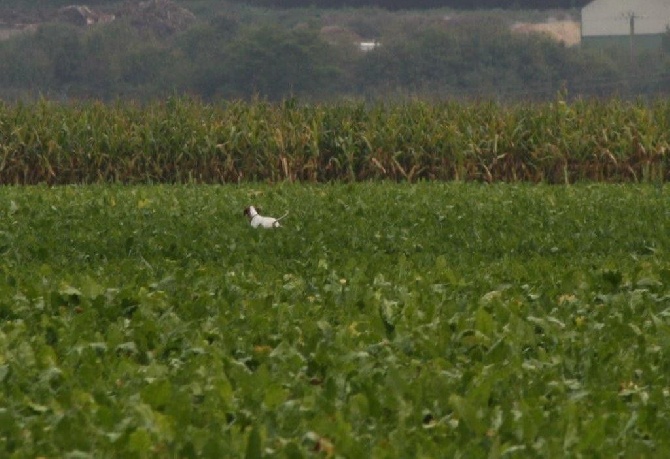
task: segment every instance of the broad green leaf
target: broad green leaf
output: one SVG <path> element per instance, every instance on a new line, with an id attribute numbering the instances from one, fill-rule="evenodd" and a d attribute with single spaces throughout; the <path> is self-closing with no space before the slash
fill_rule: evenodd
<path id="1" fill-rule="evenodd" d="M 144 428 L 140 427 L 134 431 L 129 435 L 128 444 L 129 450 L 134 453 L 141 457 L 149 457 L 152 445 L 152 441 L 150 433 Z"/>
<path id="2" fill-rule="evenodd" d="M 268 410 L 272 410 L 276 409 L 279 405 L 285 401 L 288 394 L 286 390 L 279 385 L 273 384 L 265 388 L 265 392 L 264 403 Z"/>
<path id="3" fill-rule="evenodd" d="M 464 398 L 453 393 L 448 399 L 450 407 L 453 409 L 456 414 L 474 434 L 479 436 L 485 434 L 487 427 L 481 416 L 480 408 L 473 406 Z"/>
<path id="4" fill-rule="evenodd" d="M 260 459 L 262 456 L 262 445 L 261 436 L 257 427 L 253 427 L 248 435 L 245 453 L 245 459 Z"/>

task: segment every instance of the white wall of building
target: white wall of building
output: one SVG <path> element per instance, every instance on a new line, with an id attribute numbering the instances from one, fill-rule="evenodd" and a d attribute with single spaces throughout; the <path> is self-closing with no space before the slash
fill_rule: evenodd
<path id="1" fill-rule="evenodd" d="M 634 22 L 635 34 L 658 34 L 665 33 L 666 29 L 670 23 L 670 0 L 595 0 L 583 8 L 581 16 L 583 37 L 595 36 L 630 35 L 630 23 L 629 19 L 631 15 L 635 15 Z"/>

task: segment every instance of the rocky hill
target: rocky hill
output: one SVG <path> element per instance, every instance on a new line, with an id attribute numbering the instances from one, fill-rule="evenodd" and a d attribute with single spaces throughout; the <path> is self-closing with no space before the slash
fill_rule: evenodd
<path id="1" fill-rule="evenodd" d="M 83 27 L 87 27 L 103 23 L 108 23 L 122 19 L 128 20 L 131 24 L 140 29 L 150 30 L 159 34 L 171 34 L 182 30 L 189 26 L 196 18 L 194 14 L 188 10 L 169 0 L 147 0 L 138 2 L 125 2 L 120 7 L 112 8 L 91 7 L 83 4 L 75 4 L 56 9 L 34 9 L 28 10 L 4 9 L 0 6 L 0 39 L 5 39 L 17 34 L 33 31 L 41 24 L 48 23 L 65 23 Z"/>

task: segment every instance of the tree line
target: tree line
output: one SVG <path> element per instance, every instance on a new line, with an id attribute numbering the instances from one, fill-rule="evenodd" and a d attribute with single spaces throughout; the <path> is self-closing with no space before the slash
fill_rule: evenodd
<path id="1" fill-rule="evenodd" d="M 82 97 L 109 100 L 123 98 L 147 100 L 175 93 L 186 93 L 206 100 L 259 97 L 274 100 L 296 97 L 312 100 L 325 100 L 343 97 L 380 98 L 417 96 L 440 98 L 520 98 L 541 99 L 554 96 L 558 91 L 590 96 L 666 94 L 670 88 L 670 62 L 667 51 L 639 52 L 631 64 L 627 50 L 590 50 L 567 47 L 544 36 L 515 34 L 494 14 L 481 14 L 474 19 L 451 21 L 436 20 L 418 27 L 402 20 L 392 23 L 384 17 L 377 22 L 356 19 L 358 36 L 375 35 L 381 45 L 371 51 L 362 52 L 348 31 L 340 30 L 344 37 L 325 34 L 323 25 L 314 21 L 302 21 L 290 26 L 273 20 L 243 21 L 233 14 L 220 13 L 173 36 L 165 37 L 122 20 L 86 29 L 60 23 L 45 24 L 33 33 L 28 33 L 0 42 L 0 95 L 9 100 L 36 94 L 59 98 Z"/>
<path id="2" fill-rule="evenodd" d="M 431 8 L 480 9 L 496 8 L 501 9 L 557 9 L 580 8 L 593 0 L 228 0 L 234 3 L 275 8 L 313 7 L 324 8 L 358 7 L 371 6 L 396 10 L 401 9 L 405 10 Z M 25 8 L 39 8 L 56 7 L 78 3 L 71 0 L 3 0 L 5 7 L 10 8 L 20 7 Z M 89 5 L 101 5 L 110 4 L 109 0 L 88 0 L 82 3 Z M 181 0 L 176 2 L 188 8 L 190 0 Z"/>
<path id="3" fill-rule="evenodd" d="M 392 10 L 403 10 L 433 8 L 480 9 L 535 9 L 539 10 L 550 9 L 558 9 L 581 8 L 592 0 L 233 0 L 238 3 L 274 8 L 316 7 L 323 8 L 357 7 L 366 6 L 371 6 L 384 8 Z"/>

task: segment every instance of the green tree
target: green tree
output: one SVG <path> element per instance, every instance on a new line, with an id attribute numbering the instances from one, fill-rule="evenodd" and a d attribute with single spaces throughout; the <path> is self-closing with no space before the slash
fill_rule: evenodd
<path id="1" fill-rule="evenodd" d="M 228 50 L 230 43 L 234 38 L 234 33 L 227 26 L 219 27 L 219 22 L 196 25 L 178 37 L 173 53 L 178 64 L 172 71 L 172 78 L 177 88 L 183 91 L 192 91 L 206 98 L 213 98 L 221 88 L 226 86 L 228 78 L 227 63 Z"/>
<path id="2" fill-rule="evenodd" d="M 29 90 L 52 85 L 51 72 L 51 58 L 46 50 L 36 47 L 32 36 L 21 36 L 0 43 L 0 83 L 5 91 L 10 88 L 18 90 Z"/>
<path id="3" fill-rule="evenodd" d="M 168 48 L 150 35 L 141 33 L 126 22 L 118 21 L 104 27 L 94 28 L 87 34 L 85 42 L 86 62 L 86 85 L 92 94 L 98 94 L 107 99 L 128 95 L 141 98 L 146 98 L 154 94 L 158 94 L 168 89 L 171 80 L 165 77 L 175 68 L 170 61 Z"/>
<path id="4" fill-rule="evenodd" d="M 230 44 L 225 62 L 226 86 L 221 88 L 223 94 L 238 97 L 245 97 L 256 94 L 273 99 L 277 99 L 293 95 L 306 95 L 327 90 L 340 73 L 332 60 L 333 56 L 329 47 L 319 36 L 317 31 L 311 28 L 303 27 L 289 30 L 271 25 L 250 28 L 242 32 L 238 38 Z"/>
<path id="5" fill-rule="evenodd" d="M 54 84 L 61 86 L 78 83 L 82 80 L 85 63 L 85 51 L 82 43 L 81 34 L 77 27 L 64 24 L 47 24 L 39 28 L 36 38 L 37 45 L 51 56 L 51 66 Z"/>

